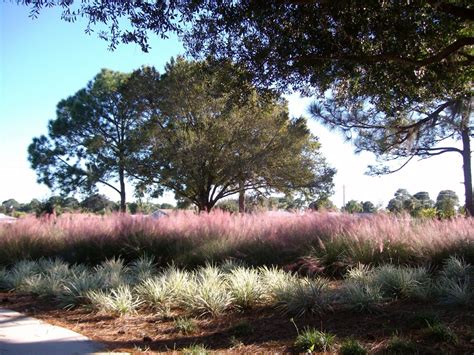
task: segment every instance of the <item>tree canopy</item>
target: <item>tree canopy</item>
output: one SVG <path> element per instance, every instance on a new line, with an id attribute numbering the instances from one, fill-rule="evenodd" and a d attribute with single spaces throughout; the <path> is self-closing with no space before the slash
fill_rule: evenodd
<path id="1" fill-rule="evenodd" d="M 85 87 L 72 96 L 59 102 L 57 106 L 56 119 L 50 121 L 48 127 L 48 136 L 35 137 L 28 149 L 29 159 L 38 176 L 38 181 L 65 194 L 77 191 L 88 193 L 94 192 L 99 184 L 106 185 L 120 194 L 122 212 L 126 207 L 126 193 L 125 188 L 126 172 L 129 165 L 128 158 L 137 146 L 136 130 L 142 121 L 137 89 L 134 85 L 134 75 L 116 72 L 104 69 Z"/>
<path id="2" fill-rule="evenodd" d="M 191 200 L 200 210 L 209 211 L 219 199 L 242 191 L 251 190 L 278 191 L 287 193 L 297 191 L 306 195 L 330 194 L 333 186 L 332 179 L 335 171 L 328 167 L 319 151 L 320 143 L 310 133 L 304 118 L 289 119 L 286 102 L 272 93 L 259 94 L 245 79 L 245 72 L 228 62 L 215 62 L 211 61 L 191 62 L 179 58 L 170 62 L 156 84 L 154 95 L 149 101 L 151 118 L 144 130 L 143 136 L 149 143 L 136 155 L 137 167 L 136 173 L 146 185 L 153 184 L 174 191 L 178 198 Z"/>

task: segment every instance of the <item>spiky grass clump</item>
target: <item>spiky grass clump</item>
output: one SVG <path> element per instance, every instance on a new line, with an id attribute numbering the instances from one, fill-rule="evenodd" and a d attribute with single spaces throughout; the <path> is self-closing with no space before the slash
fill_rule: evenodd
<path id="1" fill-rule="evenodd" d="M 263 297 L 268 304 L 273 304 L 279 301 L 278 296 L 287 286 L 287 285 L 297 281 L 297 277 L 293 274 L 285 271 L 279 268 L 275 267 L 268 267 L 264 266 L 264 267 L 259 268 L 260 278 L 265 292 Z"/>
<path id="2" fill-rule="evenodd" d="M 129 269 L 125 265 L 123 259 L 119 258 L 112 258 L 106 260 L 96 267 L 94 270 L 98 277 L 102 279 L 103 283 L 103 288 L 106 289 L 117 288 L 122 285 L 130 282 L 128 273 Z"/>
<path id="3" fill-rule="evenodd" d="M 341 355 L 364 355 L 368 354 L 368 352 L 360 342 L 354 339 L 346 339 L 341 345 L 340 351 L 339 351 Z"/>
<path id="4" fill-rule="evenodd" d="M 327 283 L 324 279 L 315 279 L 315 280 L 304 278 L 288 283 L 277 291 L 277 309 L 288 315 L 301 316 L 304 314 L 320 314 L 325 312 L 329 307 L 328 297 L 326 293 Z"/>
<path id="5" fill-rule="evenodd" d="M 301 351 L 308 352 L 326 352 L 331 350 L 334 344 L 335 340 L 335 336 L 331 334 L 324 332 L 316 330 L 313 328 L 305 328 L 297 337 L 294 344 L 297 349 Z"/>
<path id="6" fill-rule="evenodd" d="M 181 351 L 183 354 L 190 355 L 205 355 L 209 354 L 209 351 L 205 345 L 199 344 L 193 344 L 189 346 L 181 349 Z"/>
<path id="7" fill-rule="evenodd" d="M 416 344 L 411 340 L 397 335 L 393 335 L 389 340 L 386 349 L 387 353 L 392 354 L 397 354 L 401 355 L 410 354 L 416 354 L 417 352 Z"/>
<path id="8" fill-rule="evenodd" d="M 437 284 L 437 289 L 440 300 L 443 304 L 462 305 L 467 306 L 472 305 L 472 301 L 474 300 L 474 274 L 472 266 L 466 263 L 463 259 L 451 256 L 444 263 L 439 276 Z"/>
<path id="9" fill-rule="evenodd" d="M 143 303 L 141 299 L 133 295 L 130 286 L 122 285 L 117 288 L 109 291 L 104 291 L 100 290 L 87 292 L 86 297 L 93 308 L 100 312 L 121 316 L 135 312 L 138 307 Z"/>
<path id="10" fill-rule="evenodd" d="M 23 291 L 25 287 L 28 288 L 28 280 L 35 276 L 39 274 L 38 262 L 27 260 L 21 260 L 13 265 L 4 279 L 4 284 L 6 289 L 8 290 Z M 24 291 L 28 291 L 27 289 Z"/>
<path id="11" fill-rule="evenodd" d="M 199 268 L 189 283 L 189 287 L 186 291 L 184 295 L 183 305 L 191 312 L 200 316 L 210 315 L 214 317 L 223 314 L 231 305 L 233 300 L 232 296 L 229 292 L 225 276 L 216 266 L 207 265 L 207 266 Z"/>
<path id="12" fill-rule="evenodd" d="M 156 265 L 154 261 L 154 256 L 150 256 L 144 255 L 139 258 L 131 262 L 128 266 L 128 271 L 131 277 L 134 282 L 141 282 L 141 281 L 152 277 L 157 273 L 157 269 Z"/>
<path id="13" fill-rule="evenodd" d="M 259 274 L 257 270 L 240 266 L 232 269 L 226 277 L 228 286 L 235 305 L 241 309 L 248 309 L 254 307 L 260 303 L 264 295 L 264 288 Z"/>
<path id="14" fill-rule="evenodd" d="M 415 294 L 422 295 L 424 287 L 428 287 L 430 281 L 427 268 L 421 267 L 416 268 L 396 266 L 387 264 L 374 269 L 374 282 L 379 285 L 382 292 L 385 297 L 396 298 L 408 298 Z"/>
<path id="15" fill-rule="evenodd" d="M 152 308 L 162 314 L 168 314 L 170 313 L 172 298 L 173 300 L 173 290 L 167 281 L 166 277 L 162 276 L 147 279 L 141 282 L 135 289 L 137 294 L 143 299 L 144 303 Z"/>
<path id="16" fill-rule="evenodd" d="M 372 282 L 352 281 L 347 281 L 344 288 L 344 299 L 354 311 L 361 312 L 368 312 L 370 313 L 378 311 L 380 303 L 384 300 L 381 291 L 380 286 L 376 285 Z"/>
<path id="17" fill-rule="evenodd" d="M 103 289 L 104 285 L 102 277 L 88 270 L 83 270 L 80 268 L 74 270 L 70 280 L 66 281 L 60 293 L 58 293 L 56 297 L 64 308 L 72 308 L 78 305 L 86 302 L 86 297 L 89 292 Z"/>
<path id="18" fill-rule="evenodd" d="M 8 286 L 7 279 L 8 272 L 5 267 L 0 267 L 0 290 L 6 290 L 8 289 L 7 284 Z"/>
<path id="19" fill-rule="evenodd" d="M 430 324 L 428 322 L 426 330 L 426 335 L 431 338 L 437 341 L 445 342 L 453 344 L 457 344 L 458 340 L 458 338 L 456 334 L 448 327 L 440 323 Z"/>
<path id="20" fill-rule="evenodd" d="M 174 322 L 174 324 L 176 331 L 182 334 L 188 335 L 196 331 L 197 329 L 197 325 L 194 319 L 185 317 L 178 317 Z"/>

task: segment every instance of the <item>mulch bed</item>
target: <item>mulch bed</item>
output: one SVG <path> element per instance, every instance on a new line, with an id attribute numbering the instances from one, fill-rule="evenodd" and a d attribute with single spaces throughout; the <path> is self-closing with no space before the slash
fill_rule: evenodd
<path id="1" fill-rule="evenodd" d="M 14 310 L 43 320 L 51 324 L 71 329 L 105 345 L 109 351 L 123 351 L 135 353 L 146 350 L 160 352 L 170 352 L 195 344 L 204 344 L 208 350 L 232 353 L 260 353 L 265 352 L 280 353 L 297 352 L 293 345 L 297 331 L 289 316 L 282 315 L 273 308 L 262 308 L 245 312 L 233 311 L 217 318 L 202 318 L 196 320 L 197 326 L 196 331 L 188 335 L 181 334 L 176 330 L 173 318 L 165 319 L 151 313 L 140 312 L 131 316 L 115 317 L 95 313 L 83 308 L 68 310 L 60 309 L 53 301 L 19 293 L 0 293 L 0 307 Z M 474 354 L 474 312 L 470 309 L 447 307 L 434 304 L 403 301 L 394 301 L 385 305 L 375 314 L 355 313 L 340 306 L 323 315 L 308 315 L 293 319 L 300 331 L 307 326 L 333 333 L 337 336 L 338 342 L 345 338 L 350 337 L 357 339 L 372 353 L 383 353 L 389 338 L 394 334 L 409 338 L 415 343 L 420 354 Z M 422 312 L 435 313 L 445 325 L 449 326 L 457 335 L 459 339 L 457 345 L 436 341 L 428 337 L 424 330 L 414 326 L 413 317 Z"/>

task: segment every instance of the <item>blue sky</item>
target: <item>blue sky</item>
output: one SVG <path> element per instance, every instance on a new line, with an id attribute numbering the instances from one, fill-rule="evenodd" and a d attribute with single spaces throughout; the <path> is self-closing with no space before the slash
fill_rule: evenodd
<path id="1" fill-rule="evenodd" d="M 12 197 L 23 203 L 35 198 L 46 198 L 52 194 L 47 188 L 36 183 L 36 176 L 29 166 L 26 150 L 33 137 L 47 133 L 47 122 L 55 117 L 55 108 L 57 103 L 82 88 L 103 68 L 127 72 L 144 65 L 152 65 L 161 70 L 170 57 L 185 53 L 183 48 L 175 36 L 165 41 L 151 36 L 152 51 L 144 53 L 135 44 L 121 45 L 114 51 L 109 51 L 107 43 L 97 38 L 95 34 L 90 35 L 84 34 L 85 22 L 67 23 L 60 20 L 60 12 L 56 9 L 45 9 L 35 21 L 28 17 L 28 8 L 9 3 L 1 2 L 0 8 L 0 202 Z M 462 164 L 460 156 L 449 153 L 433 159 L 412 163 L 399 173 L 381 177 L 371 177 L 364 175 L 367 165 L 375 160 L 370 152 L 354 156 L 352 146 L 344 141 L 337 133 L 330 132 L 315 122 L 310 122 L 313 133 L 320 137 L 323 152 L 332 166 L 338 170 L 335 180 L 336 190 L 333 200 L 339 207 L 342 203 L 342 186 L 346 185 L 346 199 L 369 200 L 385 206 L 398 187 L 405 188 L 413 194 L 419 191 L 428 191 L 434 200 L 441 189 L 453 189 L 463 201 Z M 295 116 L 305 115 L 311 98 L 301 99 L 297 93 L 289 96 L 291 114 Z M 105 189 L 101 191 L 115 200 L 116 196 Z M 169 200 L 170 194 L 164 199 Z"/>

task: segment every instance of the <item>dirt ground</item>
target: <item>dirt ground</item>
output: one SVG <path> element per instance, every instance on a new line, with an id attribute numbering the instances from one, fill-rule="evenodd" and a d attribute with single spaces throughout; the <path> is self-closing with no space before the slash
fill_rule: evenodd
<path id="1" fill-rule="evenodd" d="M 115 317 L 93 313 L 83 308 L 68 310 L 61 309 L 53 301 L 16 293 L 0 293 L 0 307 L 22 312 L 43 320 L 49 323 L 71 329 L 105 345 L 109 351 L 124 351 L 138 354 L 143 351 L 156 352 L 172 352 L 194 344 L 204 344 L 209 351 L 232 353 L 292 353 L 297 352 L 293 345 L 298 332 L 289 317 L 281 314 L 273 308 L 262 308 L 244 312 L 230 311 L 226 315 L 216 318 L 202 318 L 196 320 L 196 330 L 187 335 L 179 333 L 175 325 L 175 316 L 164 319 L 145 310 L 129 316 Z M 372 353 L 378 354 L 387 353 L 386 346 L 391 336 L 395 335 L 408 338 L 415 343 L 418 354 L 474 354 L 474 314 L 473 309 L 447 307 L 434 304 L 403 301 L 395 301 L 386 304 L 375 314 L 358 314 L 341 306 L 321 315 L 308 315 L 293 319 L 300 331 L 307 326 L 332 333 L 336 335 L 336 343 L 340 343 L 346 338 L 351 337 L 358 340 Z M 426 334 L 426 330 L 416 322 L 417 315 L 425 313 L 435 314 L 447 326 L 456 333 L 458 340 L 456 344 L 434 339 Z"/>

